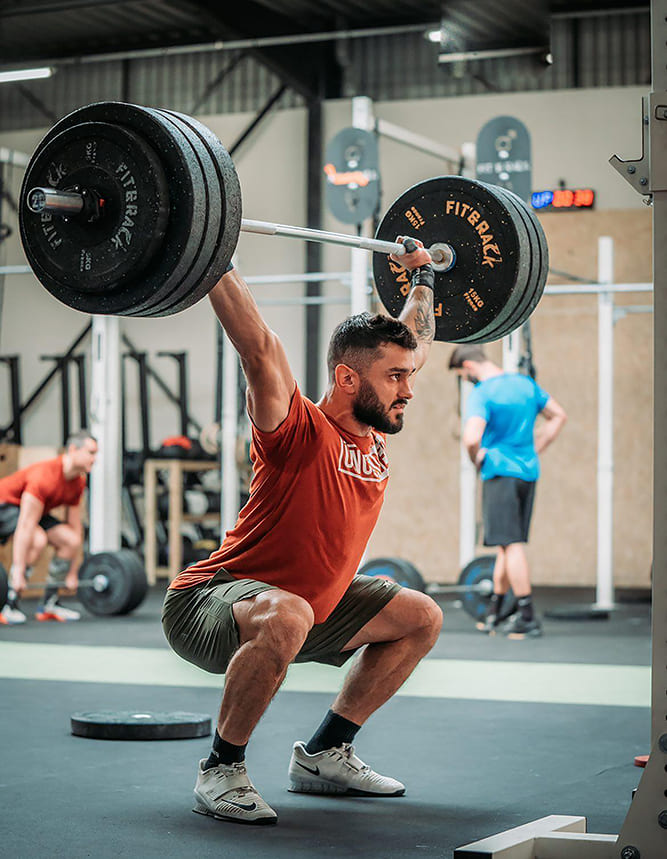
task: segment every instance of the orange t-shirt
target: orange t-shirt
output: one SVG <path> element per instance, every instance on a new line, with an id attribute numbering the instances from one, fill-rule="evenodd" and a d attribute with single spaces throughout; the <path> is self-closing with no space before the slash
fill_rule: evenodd
<path id="1" fill-rule="evenodd" d="M 316 624 L 324 621 L 339 602 L 354 576 L 381 509 L 389 472 L 384 435 L 373 431 L 367 436 L 352 435 L 341 428 L 316 405 L 301 395 L 297 386 L 285 421 L 274 432 L 263 432 L 254 427 L 251 448 L 253 471 L 249 500 L 240 513 L 235 527 L 227 533 L 221 547 L 208 558 L 188 568 L 174 579 L 169 587 L 177 589 L 186 588 L 209 579 L 222 567 L 235 578 L 262 581 L 303 597 L 313 608 Z"/>
<path id="2" fill-rule="evenodd" d="M 82 475 L 66 481 L 63 472 L 63 456 L 35 463 L 0 479 L 0 504 L 20 505 L 23 493 L 27 492 L 44 504 L 44 514 L 61 505 L 72 506 L 78 505 L 86 485 L 86 480 Z"/>

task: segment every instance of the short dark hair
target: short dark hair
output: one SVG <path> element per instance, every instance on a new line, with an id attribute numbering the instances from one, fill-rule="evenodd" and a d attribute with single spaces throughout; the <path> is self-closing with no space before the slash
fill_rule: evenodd
<path id="1" fill-rule="evenodd" d="M 449 365 L 449 369 L 461 369 L 464 361 L 469 360 L 469 361 L 484 362 L 489 360 L 482 346 L 475 344 L 459 344 L 453 351 L 450 357 Z"/>
<path id="2" fill-rule="evenodd" d="M 328 350 L 327 361 L 330 382 L 333 381 L 336 366 L 343 363 L 358 371 L 365 370 L 368 365 L 379 356 L 380 347 L 388 343 L 393 343 L 407 350 L 414 351 L 417 347 L 417 341 L 411 329 L 400 320 L 381 314 L 372 314 L 366 312 L 348 317 L 336 327 L 331 337 Z"/>
<path id="3" fill-rule="evenodd" d="M 97 443 L 97 439 L 88 431 L 84 429 L 71 433 L 68 437 L 65 445 L 66 449 L 72 446 L 78 449 L 82 448 L 87 440 L 91 440 Z"/>

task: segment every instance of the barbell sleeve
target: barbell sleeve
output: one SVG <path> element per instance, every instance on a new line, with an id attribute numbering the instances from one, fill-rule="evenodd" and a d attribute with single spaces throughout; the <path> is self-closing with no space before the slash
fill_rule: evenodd
<path id="1" fill-rule="evenodd" d="M 51 188 L 36 187 L 30 190 L 27 199 L 28 208 L 34 213 L 49 212 L 65 216 L 77 214 L 81 212 L 85 204 L 83 196 L 76 192 L 69 192 L 57 191 Z"/>

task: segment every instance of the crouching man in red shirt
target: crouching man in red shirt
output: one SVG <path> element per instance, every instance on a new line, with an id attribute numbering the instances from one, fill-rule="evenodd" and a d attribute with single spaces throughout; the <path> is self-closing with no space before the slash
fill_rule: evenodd
<path id="1" fill-rule="evenodd" d="M 87 431 L 83 430 L 70 436 L 64 453 L 59 457 L 39 462 L 22 469 L 0 480 L 0 543 L 5 543 L 13 535 L 12 560 L 9 576 L 9 597 L 0 614 L 0 623 L 7 624 L 25 623 L 26 617 L 19 604 L 19 597 L 26 587 L 28 571 L 48 544 L 55 548 L 55 555 L 49 566 L 49 575 L 43 604 L 36 615 L 38 620 L 70 621 L 79 619 L 79 613 L 60 604 L 58 597 L 58 586 L 75 589 L 78 583 L 79 553 L 83 538 L 81 508 L 86 479 L 94 464 L 98 448 L 96 441 Z M 67 506 L 66 522 L 62 522 L 49 513 L 59 506 Z"/>

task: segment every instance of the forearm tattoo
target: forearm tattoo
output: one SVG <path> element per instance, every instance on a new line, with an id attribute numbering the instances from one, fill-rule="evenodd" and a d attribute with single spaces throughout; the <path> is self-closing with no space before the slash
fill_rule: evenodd
<path id="1" fill-rule="evenodd" d="M 433 341 L 435 333 L 435 321 L 433 307 L 433 290 L 426 289 L 421 291 L 425 294 L 421 297 L 417 298 L 417 307 L 414 319 L 415 321 L 415 333 L 419 341 L 429 344 Z"/>

